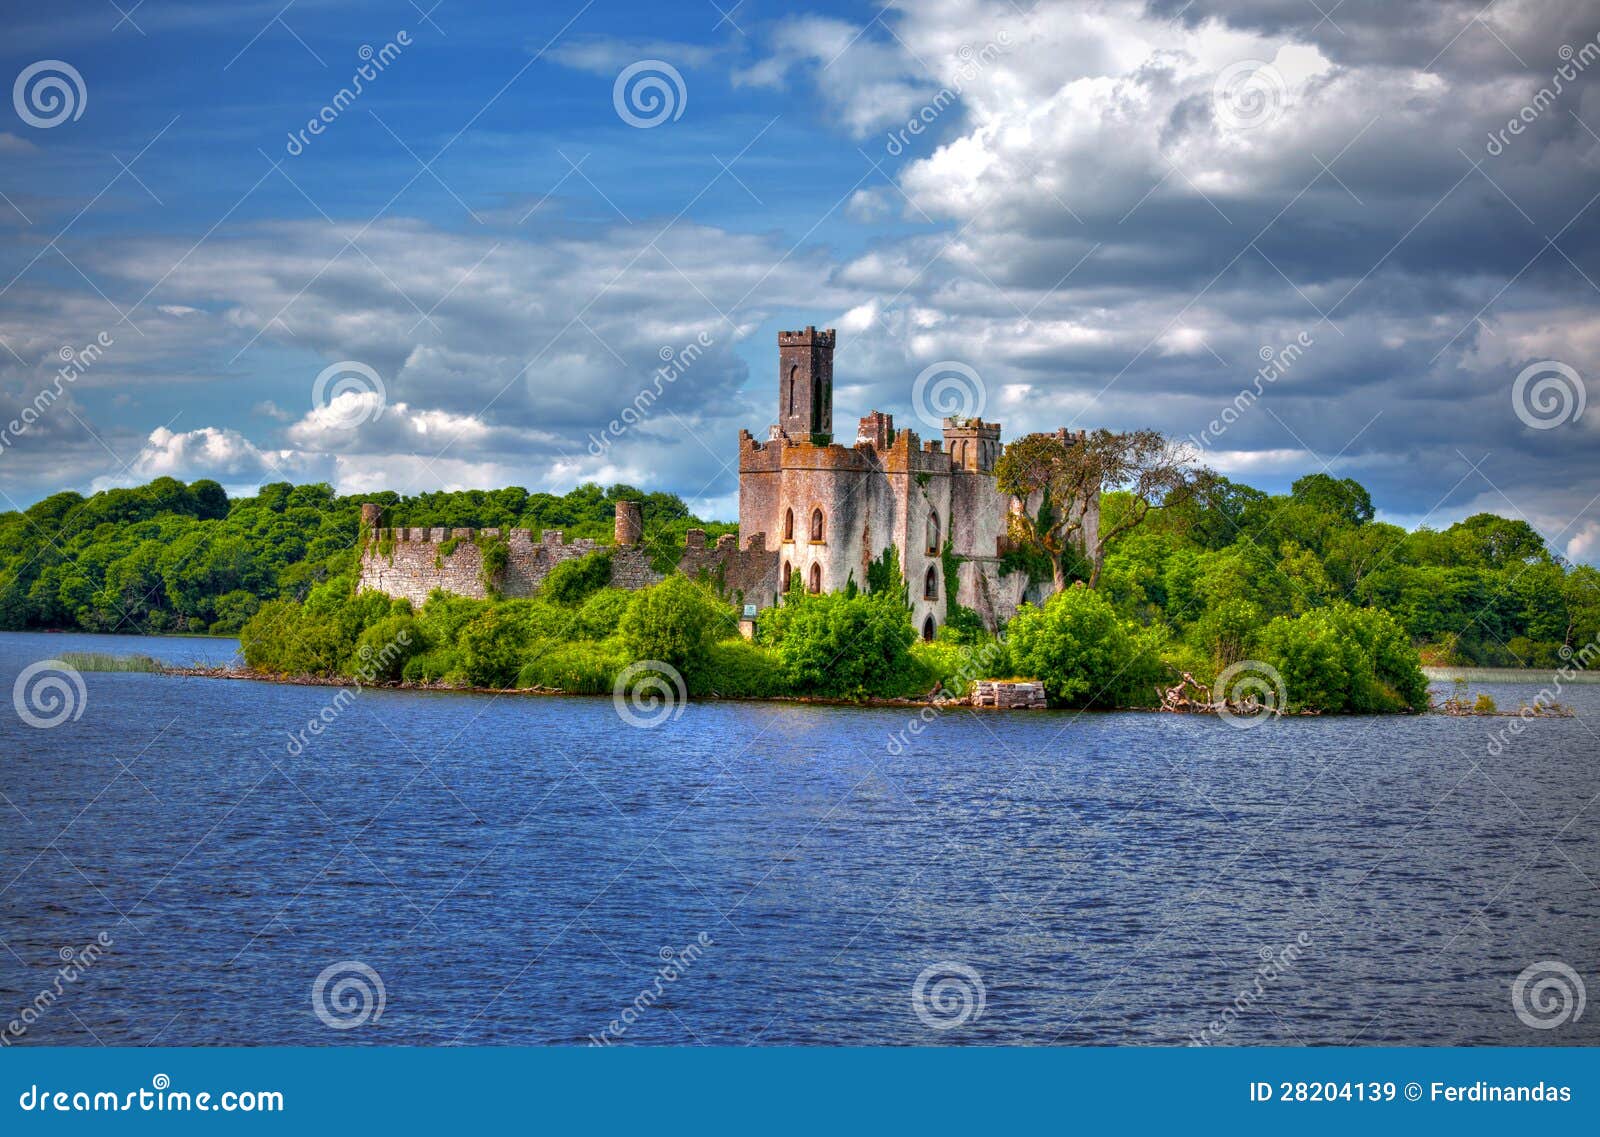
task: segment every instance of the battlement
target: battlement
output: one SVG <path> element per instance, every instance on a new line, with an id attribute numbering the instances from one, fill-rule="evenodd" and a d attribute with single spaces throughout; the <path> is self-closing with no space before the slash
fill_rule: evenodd
<path id="1" fill-rule="evenodd" d="M 804 330 L 778 332 L 778 342 L 780 346 L 796 346 L 809 345 L 832 348 L 836 343 L 836 329 L 819 330 L 813 326 L 807 326 Z"/>
<path id="2" fill-rule="evenodd" d="M 942 421 L 943 434 L 954 468 L 970 472 L 988 473 L 992 471 L 1002 452 L 1000 440 L 1001 427 L 999 423 L 986 423 L 978 418 L 945 417 Z"/>

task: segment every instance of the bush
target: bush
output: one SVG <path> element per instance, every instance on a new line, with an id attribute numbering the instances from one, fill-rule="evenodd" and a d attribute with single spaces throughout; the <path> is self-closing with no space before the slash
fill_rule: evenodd
<path id="1" fill-rule="evenodd" d="M 629 603 L 618 626 L 618 634 L 633 660 L 654 660 L 668 664 L 686 675 L 704 665 L 710 645 L 736 626 L 731 610 L 706 587 L 677 574 L 654 586 L 637 593 Z"/>
<path id="2" fill-rule="evenodd" d="M 1283 676 L 1290 708 L 1332 712 L 1369 713 L 1427 709 L 1427 680 L 1421 671 L 1418 653 L 1399 624 L 1388 613 L 1373 609 L 1359 609 L 1343 603 L 1327 608 L 1314 609 L 1298 617 L 1278 617 L 1261 634 L 1261 656 Z"/>
<path id="3" fill-rule="evenodd" d="M 356 650 L 347 672 L 367 683 L 397 681 L 402 678 L 406 664 L 414 657 L 426 651 L 426 640 L 414 616 L 404 614 L 385 617 L 364 630 L 358 638 Z"/>
<path id="4" fill-rule="evenodd" d="M 908 613 L 895 594 L 884 592 L 847 596 L 841 593 L 810 595 L 791 593 L 780 607 L 763 612 L 759 624 L 761 640 L 775 649 L 794 686 L 802 691 L 822 695 L 853 697 L 894 693 L 918 676 L 908 650 L 914 636 Z"/>
<path id="5" fill-rule="evenodd" d="M 582 605 L 574 616 L 571 628 L 571 637 L 578 639 L 601 640 L 608 638 L 616 633 L 623 615 L 634 597 L 633 593 L 622 589 L 606 588 L 590 596 Z"/>
<path id="6" fill-rule="evenodd" d="M 741 639 L 713 643 L 708 650 L 705 662 L 690 678 L 690 688 L 693 694 L 740 698 L 765 698 L 788 693 L 787 675 L 783 663 L 772 651 Z"/>
<path id="7" fill-rule="evenodd" d="M 1052 702 L 1065 706 L 1108 707 L 1146 704 L 1153 700 L 1153 689 L 1165 673 L 1160 654 L 1166 638 L 1162 628 L 1145 629 L 1120 619 L 1106 598 L 1078 583 L 1050 597 L 1041 608 L 1024 604 L 1009 625 L 1010 648 L 1013 664 L 1019 673 L 1041 680 Z"/>
<path id="8" fill-rule="evenodd" d="M 583 641 L 573 642 L 540 641 L 533 646 L 528 659 L 517 674 L 517 687 L 547 687 L 580 694 L 611 693 L 617 674 L 629 663 L 625 649 L 615 641 L 600 643 Z"/>
<path id="9" fill-rule="evenodd" d="M 611 551 L 600 550 L 582 557 L 562 561 L 550 570 L 539 590 L 540 598 L 560 607 L 577 607 L 592 595 L 611 584 Z"/>

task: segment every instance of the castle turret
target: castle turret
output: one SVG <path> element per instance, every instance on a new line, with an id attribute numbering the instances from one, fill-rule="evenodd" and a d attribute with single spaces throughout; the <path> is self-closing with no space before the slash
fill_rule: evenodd
<path id="1" fill-rule="evenodd" d="M 620 500 L 615 503 L 616 509 L 614 527 L 614 544 L 618 547 L 637 546 L 642 536 L 642 516 L 640 503 Z"/>
<path id="2" fill-rule="evenodd" d="M 381 524 L 383 507 L 380 503 L 366 502 L 361 505 L 361 526 L 368 531 L 378 528 Z"/>
<path id="3" fill-rule="evenodd" d="M 860 419 L 857 438 L 857 445 L 866 443 L 881 451 L 887 451 L 892 444 L 895 434 L 892 415 L 887 413 L 874 410 Z"/>
<path id="4" fill-rule="evenodd" d="M 944 446 L 951 456 L 953 468 L 972 472 L 992 472 L 1000 454 L 1000 423 L 983 423 L 980 419 L 944 418 L 943 423 Z"/>
<path id="5" fill-rule="evenodd" d="M 836 333 L 834 329 L 819 331 L 812 325 L 801 331 L 780 331 L 777 336 L 780 351 L 779 370 L 779 407 L 778 424 L 784 433 L 796 438 L 832 433 L 832 395 L 833 361 Z"/>

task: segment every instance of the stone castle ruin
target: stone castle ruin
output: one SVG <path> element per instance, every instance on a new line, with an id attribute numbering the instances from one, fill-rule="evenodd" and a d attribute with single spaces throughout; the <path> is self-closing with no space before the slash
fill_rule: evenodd
<path id="1" fill-rule="evenodd" d="M 712 581 L 732 602 L 757 609 L 773 606 L 794 583 L 813 592 L 869 587 L 870 570 L 892 547 L 898 556 L 916 629 L 927 639 L 947 620 L 951 601 L 975 610 L 991 629 L 1012 616 L 1023 599 L 1041 600 L 1051 584 L 1031 585 L 1023 571 L 1004 571 L 1009 512 L 1022 506 L 996 487 L 994 469 L 1002 451 L 1000 423 L 944 418 L 941 439 L 922 441 L 914 431 L 895 428 L 891 415 L 874 410 L 861 420 L 853 446 L 833 442 L 832 401 L 835 330 L 779 332 L 778 421 L 761 442 L 745 430 L 739 436 L 739 536 L 725 535 L 709 545 L 703 530 L 690 529 L 676 570 Z M 381 528 L 382 507 L 369 502 L 361 512 L 367 539 L 361 558 L 360 586 L 422 604 L 434 589 L 471 597 L 531 597 L 555 565 L 609 547 L 613 587 L 638 589 L 665 579 L 642 540 L 642 521 L 638 503 L 618 502 L 612 545 L 588 539 L 566 540 L 561 531 L 547 530 L 536 540 L 530 530 Z M 1088 504 L 1082 532 L 1092 543 L 1098 522 L 1098 500 Z"/>

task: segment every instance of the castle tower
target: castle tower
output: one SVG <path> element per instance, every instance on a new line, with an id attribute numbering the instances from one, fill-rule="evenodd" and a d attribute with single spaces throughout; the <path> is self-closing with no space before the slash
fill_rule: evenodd
<path id="1" fill-rule="evenodd" d="M 637 546 L 642 536 L 642 515 L 640 503 L 620 500 L 615 503 L 616 507 L 614 526 L 614 544 L 618 547 Z"/>
<path id="2" fill-rule="evenodd" d="M 361 526 L 370 531 L 378 528 L 381 524 L 383 507 L 380 503 L 366 502 L 361 505 Z"/>
<path id="3" fill-rule="evenodd" d="M 779 408 L 778 423 L 783 432 L 794 438 L 808 438 L 811 434 L 832 434 L 832 401 L 833 355 L 836 337 L 835 329 L 819 331 L 812 325 L 801 331 L 780 331 L 778 335 L 779 352 Z"/>
<path id="4" fill-rule="evenodd" d="M 1000 454 L 1000 425 L 996 423 L 985 423 L 978 419 L 945 418 L 942 423 L 945 448 L 949 454 L 954 468 L 971 472 L 992 472 Z"/>

